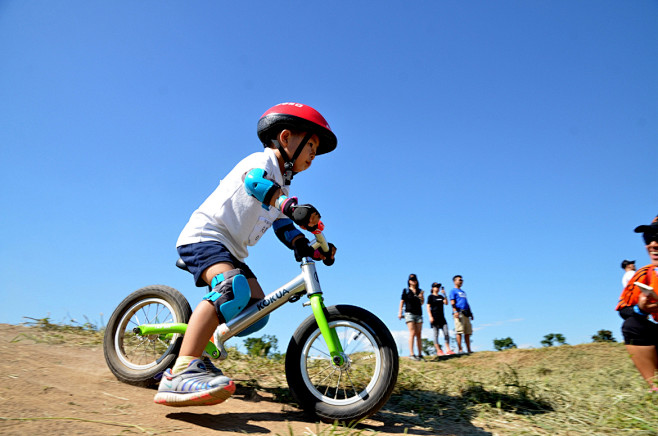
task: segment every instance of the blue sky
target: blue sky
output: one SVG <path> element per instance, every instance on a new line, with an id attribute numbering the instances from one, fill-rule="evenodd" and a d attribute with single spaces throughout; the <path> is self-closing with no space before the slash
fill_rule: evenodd
<path id="1" fill-rule="evenodd" d="M 613 308 L 621 290 L 621 259 L 637 259 L 638 266 L 649 263 L 642 242 L 632 229 L 658 214 L 655 174 L 650 165 L 658 146 L 658 1 L 561 1 L 265 2 L 85 1 L 45 2 L 0 0 L 0 322 L 19 323 L 26 317 L 104 322 L 128 292 L 149 284 L 164 283 L 182 291 L 194 307 L 203 294 L 187 274 L 174 267 L 176 238 L 190 215 L 241 157 L 261 148 L 255 132 L 257 120 L 269 106 L 292 100 L 315 106 L 327 119 L 340 140 L 336 152 L 317 158 L 310 170 L 295 177 L 291 192 L 321 210 L 328 237 L 339 249 L 334 267 L 319 267 L 327 304 L 355 304 L 372 310 L 396 333 L 402 354 L 408 355 L 405 326 L 397 317 L 400 294 L 409 273 L 416 273 L 424 290 L 435 280 L 451 288 L 451 276 L 461 273 L 475 316 L 474 350 L 493 349 L 493 339 L 510 337 L 521 347 L 538 347 L 547 333 L 562 333 L 570 344 L 588 342 L 599 329 L 609 329 L 620 340 L 620 320 Z M 299 272 L 292 256 L 271 234 L 252 249 L 248 262 L 266 290 L 273 290 Z M 265 333 L 276 335 L 282 352 L 297 324 L 311 313 L 298 303 L 275 312 Z"/>

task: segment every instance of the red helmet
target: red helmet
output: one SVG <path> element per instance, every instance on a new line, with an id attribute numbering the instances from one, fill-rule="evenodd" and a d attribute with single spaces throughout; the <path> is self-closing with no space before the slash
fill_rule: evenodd
<path id="1" fill-rule="evenodd" d="M 267 148 L 273 139 L 284 129 L 288 128 L 297 131 L 317 134 L 320 140 L 317 155 L 324 154 L 333 151 L 337 145 L 337 139 L 324 117 L 312 107 L 298 103 L 287 102 L 276 105 L 266 111 L 258 121 L 257 130 L 258 137 Z"/>

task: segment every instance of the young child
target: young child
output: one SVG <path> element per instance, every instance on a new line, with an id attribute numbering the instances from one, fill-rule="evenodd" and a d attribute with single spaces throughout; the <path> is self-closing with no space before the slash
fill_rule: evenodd
<path id="1" fill-rule="evenodd" d="M 178 357 L 172 369 L 165 371 L 154 399 L 156 403 L 172 406 L 208 405 L 221 403 L 235 392 L 235 384 L 202 353 L 217 326 L 232 319 L 246 307 L 263 298 L 264 294 L 254 274 L 244 262 L 248 254 L 248 246 L 254 246 L 269 227 L 273 227 L 276 235 L 284 244 L 293 250 L 296 258 L 310 257 L 332 264 L 336 248 L 330 243 L 330 252 L 324 253 L 314 250 L 295 224 L 308 230 L 315 230 L 321 216 L 311 204 L 298 205 L 296 197 L 288 197 L 290 182 L 295 174 L 308 169 L 316 156 L 333 151 L 338 143 L 336 137 L 321 114 L 309 106 L 297 103 L 282 103 L 267 110 L 258 121 L 257 134 L 266 149 L 246 157 L 222 180 L 217 188 L 192 215 L 177 241 L 178 252 L 199 287 L 209 286 L 210 291 L 197 306 L 190 318 Z M 262 329 L 269 320 L 265 317 L 241 334 L 248 334 Z"/>

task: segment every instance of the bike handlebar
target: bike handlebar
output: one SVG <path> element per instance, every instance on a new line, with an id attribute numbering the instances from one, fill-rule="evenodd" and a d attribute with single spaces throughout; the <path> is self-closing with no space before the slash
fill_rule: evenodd
<path id="1" fill-rule="evenodd" d="M 316 249 L 319 248 L 325 253 L 329 252 L 329 246 L 324 235 L 320 232 L 318 233 L 314 233 L 316 237 L 316 241 L 311 244 L 311 246 Z"/>
<path id="2" fill-rule="evenodd" d="M 316 231 L 311 232 L 314 234 L 316 239 L 310 245 L 315 249 L 321 248 L 324 253 L 329 252 L 329 246 L 327 241 L 322 232 L 324 229 L 324 224 L 319 220 Z"/>

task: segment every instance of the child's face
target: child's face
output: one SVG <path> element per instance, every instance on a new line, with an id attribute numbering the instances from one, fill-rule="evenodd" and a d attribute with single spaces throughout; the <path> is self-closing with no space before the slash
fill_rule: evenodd
<path id="1" fill-rule="evenodd" d="M 304 171 L 309 168 L 316 155 L 319 144 L 319 140 L 318 136 L 314 134 L 308 141 L 304 147 L 300 154 L 296 160 L 293 167 L 293 171 L 298 173 Z M 298 143 L 303 140 L 304 134 L 299 135 L 294 135 L 296 136 L 294 140 Z"/>

